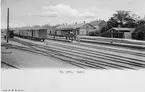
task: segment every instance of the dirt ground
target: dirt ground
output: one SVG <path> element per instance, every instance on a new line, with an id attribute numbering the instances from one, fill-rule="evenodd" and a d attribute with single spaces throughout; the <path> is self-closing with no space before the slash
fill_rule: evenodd
<path id="1" fill-rule="evenodd" d="M 6 49 L 5 47 L 1 47 L 1 61 L 5 62 L 21 69 L 22 68 L 76 68 L 76 66 L 70 64 L 60 60 L 52 57 L 50 56 L 45 56 L 37 54 L 30 52 L 24 51 L 13 49 Z M 2 68 L 6 68 L 6 69 L 10 67 L 5 66 L 7 65 L 2 64 Z"/>

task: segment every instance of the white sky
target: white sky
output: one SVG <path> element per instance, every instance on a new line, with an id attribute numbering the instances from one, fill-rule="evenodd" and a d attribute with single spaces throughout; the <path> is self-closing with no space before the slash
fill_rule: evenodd
<path id="1" fill-rule="evenodd" d="M 145 1 L 143 0 L 3 0 L 1 1 L 2 5 L 2 11 L 1 24 L 2 28 L 6 28 L 6 21 L 7 9 L 9 6 L 10 10 L 10 27 L 22 26 L 33 25 L 39 25 L 48 24 L 55 25 L 61 23 L 67 23 L 69 24 L 77 22 L 81 22 L 85 21 L 88 22 L 93 20 L 98 19 L 108 20 L 116 10 L 129 10 L 135 13 L 140 16 L 144 16 L 145 14 Z"/>

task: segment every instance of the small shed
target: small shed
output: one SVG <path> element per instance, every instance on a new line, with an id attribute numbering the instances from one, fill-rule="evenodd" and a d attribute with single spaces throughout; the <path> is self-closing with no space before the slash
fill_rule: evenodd
<path id="1" fill-rule="evenodd" d="M 107 31 L 111 32 L 111 37 L 114 38 L 124 38 L 131 39 L 133 37 L 131 35 L 134 30 L 136 29 L 134 28 L 116 28 L 114 27 L 109 30 Z"/>

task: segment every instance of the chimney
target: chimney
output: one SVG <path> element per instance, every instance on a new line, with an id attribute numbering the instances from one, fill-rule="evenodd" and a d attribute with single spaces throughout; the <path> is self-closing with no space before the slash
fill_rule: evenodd
<path id="1" fill-rule="evenodd" d="M 85 24 L 85 21 L 82 22 Z"/>
<path id="2" fill-rule="evenodd" d="M 77 22 L 74 23 L 77 24 Z"/>

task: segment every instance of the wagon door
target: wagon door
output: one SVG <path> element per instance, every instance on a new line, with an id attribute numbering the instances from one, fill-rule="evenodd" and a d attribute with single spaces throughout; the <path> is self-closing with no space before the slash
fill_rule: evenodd
<path id="1" fill-rule="evenodd" d="M 47 30 L 43 29 L 42 29 L 40 30 L 39 31 L 39 38 L 46 38 L 47 36 Z"/>
<path id="2" fill-rule="evenodd" d="M 35 38 L 39 38 L 39 30 L 33 30 L 33 37 Z"/>

